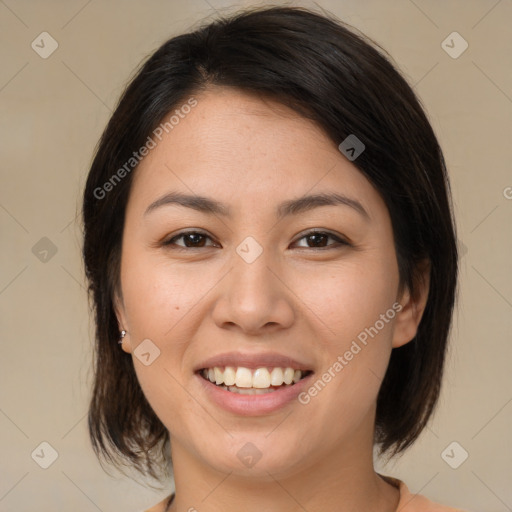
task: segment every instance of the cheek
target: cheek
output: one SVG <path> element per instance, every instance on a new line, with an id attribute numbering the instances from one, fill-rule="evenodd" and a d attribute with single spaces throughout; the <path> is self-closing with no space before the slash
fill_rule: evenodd
<path id="1" fill-rule="evenodd" d="M 354 257 L 353 261 L 333 265 L 327 270 L 321 266 L 308 272 L 302 272 L 294 278 L 293 289 L 299 299 L 299 305 L 305 304 L 304 311 L 328 345 L 339 351 L 349 342 L 376 323 L 392 306 L 395 300 L 398 283 L 398 272 L 396 267 L 386 259 L 373 260 L 369 257 L 358 262 Z M 379 329 L 385 336 L 390 335 L 389 322 L 385 322 L 385 329 L 379 321 Z"/>
<path id="2" fill-rule="evenodd" d="M 367 260 L 364 265 L 342 265 L 333 272 L 310 275 L 307 281 L 308 286 L 303 282 L 299 295 L 314 314 L 308 316 L 315 324 L 314 329 L 324 334 L 316 338 L 322 345 L 322 368 L 312 386 L 307 390 L 302 403 L 314 403 L 315 415 L 336 420 L 331 424 L 338 425 L 358 425 L 375 401 L 390 358 L 394 320 L 396 316 L 395 303 L 398 280 L 398 270 L 393 260 L 381 259 L 373 261 Z M 352 418 L 347 421 L 347 413 Z"/>
<path id="3" fill-rule="evenodd" d="M 194 284 L 187 283 L 185 277 L 167 262 L 152 261 L 141 251 L 126 251 L 122 259 L 121 278 L 126 318 L 129 328 L 131 349 L 134 366 L 139 382 L 144 393 L 156 411 L 161 410 L 160 404 L 173 409 L 178 403 L 181 408 L 186 402 L 186 397 L 181 396 L 178 382 L 182 382 L 182 366 L 189 336 L 183 331 L 183 327 L 190 318 L 190 310 L 193 310 L 193 297 L 189 288 Z M 143 358 L 139 358 L 144 346 L 149 346 L 151 364 L 146 365 Z"/>
<path id="4" fill-rule="evenodd" d="M 179 329 L 178 322 L 192 311 L 200 298 L 208 289 L 205 279 L 190 279 L 189 273 L 180 271 L 180 267 L 166 261 L 151 259 L 143 254 L 127 255 L 121 274 L 126 313 L 132 329 L 142 336 L 162 340 L 172 338 Z"/>
<path id="5" fill-rule="evenodd" d="M 186 380 L 186 351 L 195 328 L 194 313 L 199 310 L 198 301 L 212 285 L 204 274 L 191 279 L 192 272 L 180 271 L 180 267 L 136 251 L 123 256 L 123 266 L 121 272 L 125 309 L 130 329 L 130 337 L 134 366 L 140 386 L 150 405 L 162 422 L 180 438 L 187 438 L 186 426 L 181 417 L 193 417 L 198 427 L 206 430 L 208 426 L 207 418 L 202 415 L 198 404 L 187 392 L 183 384 Z M 143 364 L 137 357 L 137 345 L 148 338 L 157 346 L 160 353 L 150 365 Z M 179 409 L 180 416 L 175 415 Z"/>

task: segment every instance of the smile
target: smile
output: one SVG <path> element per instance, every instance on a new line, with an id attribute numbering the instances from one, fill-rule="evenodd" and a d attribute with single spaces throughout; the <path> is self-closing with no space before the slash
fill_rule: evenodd
<path id="1" fill-rule="evenodd" d="M 245 367 L 235 367 L 231 366 L 221 367 L 216 366 L 212 368 L 205 368 L 199 371 L 199 374 L 206 380 L 227 391 L 247 395 L 254 395 L 274 392 L 284 387 L 290 387 L 312 373 L 310 370 L 301 370 L 288 367 L 272 367 L 274 368 L 263 367 L 252 370 Z"/>

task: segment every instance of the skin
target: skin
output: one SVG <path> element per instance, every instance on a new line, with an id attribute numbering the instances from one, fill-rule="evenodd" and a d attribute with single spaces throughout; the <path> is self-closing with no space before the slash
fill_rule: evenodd
<path id="1" fill-rule="evenodd" d="M 400 494 L 374 472 L 372 453 L 376 398 L 393 349 L 412 340 L 424 310 L 428 289 L 428 277 L 413 299 L 407 290 L 399 295 L 399 276 L 390 217 L 382 198 L 358 169 L 317 126 L 282 105 L 232 89 L 216 87 L 195 97 L 199 103 L 143 160 L 135 173 L 126 213 L 121 265 L 121 288 L 115 303 L 120 328 L 128 331 L 121 348 L 132 355 L 137 377 L 148 401 L 170 433 L 176 490 L 172 511 L 222 512 L 241 510 L 261 512 L 396 510 Z M 318 378 L 346 351 L 361 331 L 371 326 L 398 300 L 403 309 L 305 406 L 295 400 L 273 413 L 245 418 L 225 411 L 207 399 L 192 371 L 196 365 L 208 357 L 224 352 L 242 350 L 254 353 L 276 351 L 310 363 Z M 358 200 L 368 213 L 369 220 L 347 205 L 324 206 L 277 221 L 274 208 L 282 201 L 313 193 L 334 191 Z M 227 204 L 233 212 L 232 219 L 204 213 L 170 204 L 143 215 L 149 205 L 170 190 L 207 196 Z M 261 255 L 250 265 L 236 253 L 236 247 L 249 235 L 264 249 Z M 160 356 L 147 367 L 132 352 L 147 337 L 161 350 Z M 247 469 L 236 454 L 248 441 L 257 446 L 262 456 L 256 465 Z M 351 245 L 338 244 L 335 239 L 323 237 L 320 250 L 303 236 L 314 227 L 349 241 Z M 181 237 L 168 247 L 161 244 L 190 227 L 206 233 L 206 238 Z M 163 501 L 152 510 L 164 511 Z"/>

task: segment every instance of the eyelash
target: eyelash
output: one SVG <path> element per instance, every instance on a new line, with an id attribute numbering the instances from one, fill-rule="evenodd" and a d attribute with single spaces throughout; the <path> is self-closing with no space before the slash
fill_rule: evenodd
<path id="1" fill-rule="evenodd" d="M 324 235 L 335 240 L 338 244 L 332 244 L 326 247 L 299 247 L 302 249 L 310 249 L 318 251 L 339 248 L 339 246 L 352 246 L 349 242 L 329 232 L 317 230 L 312 230 L 302 235 L 297 241 L 299 241 L 313 235 Z M 195 234 L 211 239 L 211 237 L 205 233 L 195 230 L 190 230 L 181 232 L 161 244 L 164 246 L 173 250 L 184 251 L 197 249 L 201 249 L 204 247 L 188 247 L 178 246 L 173 242 L 188 235 Z"/>

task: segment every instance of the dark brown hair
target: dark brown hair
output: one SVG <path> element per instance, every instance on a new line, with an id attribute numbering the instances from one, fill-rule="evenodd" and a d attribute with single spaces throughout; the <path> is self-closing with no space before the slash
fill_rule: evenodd
<path id="1" fill-rule="evenodd" d="M 157 456 L 168 457 L 169 433 L 147 402 L 136 377 L 131 356 L 120 349 L 118 323 L 113 306 L 114 291 L 118 289 L 122 238 L 126 205 L 135 168 L 114 182 L 111 178 L 125 165 L 170 112 L 193 95 L 218 85 L 231 87 L 277 101 L 318 124 L 337 146 L 351 133 L 364 143 L 365 149 L 353 163 L 382 195 L 391 216 L 401 285 L 416 293 L 419 262 L 430 261 L 430 292 L 416 338 L 402 347 L 394 349 L 378 396 L 374 439 L 382 454 L 398 455 L 420 435 L 437 404 L 456 293 L 458 265 L 456 239 L 449 184 L 442 152 L 418 98 L 378 45 L 329 14 L 318 14 L 303 8 L 269 7 L 247 10 L 207 23 L 191 32 L 170 39 L 143 63 L 123 94 L 99 142 L 83 195 L 84 246 L 83 255 L 96 321 L 94 383 L 88 418 L 90 437 L 96 454 L 105 456 L 116 466 L 123 462 L 158 479 Z"/>

